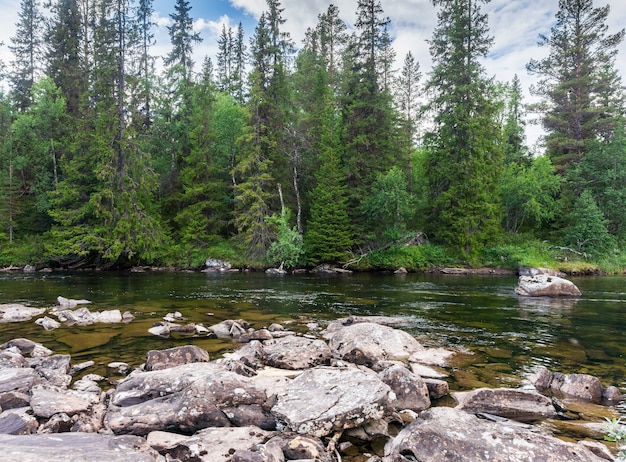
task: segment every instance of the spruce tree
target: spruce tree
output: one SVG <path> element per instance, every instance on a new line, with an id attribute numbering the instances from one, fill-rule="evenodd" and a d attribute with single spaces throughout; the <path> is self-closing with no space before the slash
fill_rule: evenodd
<path id="1" fill-rule="evenodd" d="M 484 0 L 436 0 L 434 5 L 439 6 L 437 26 L 429 46 L 434 66 L 427 87 L 435 95 L 431 103 L 435 107 L 434 130 L 427 135 L 428 154 L 426 172 L 429 190 L 430 211 L 427 232 L 437 241 L 452 247 L 469 257 L 495 237 L 501 229 L 501 207 L 499 199 L 498 182 L 502 167 L 499 127 L 495 120 L 497 106 L 490 100 L 492 83 L 486 77 L 480 60 L 485 57 L 492 43 L 492 38 L 488 36 L 487 16 L 481 12 L 480 7 Z"/>
<path id="2" fill-rule="evenodd" d="M 18 14 L 19 20 L 16 26 L 16 33 L 11 39 L 10 49 L 14 56 L 10 76 L 14 97 L 18 110 L 23 111 L 28 108 L 32 101 L 31 89 L 37 78 L 41 73 L 41 62 L 44 54 L 43 31 L 44 19 L 36 0 L 22 0 L 20 4 L 20 10 Z"/>
<path id="3" fill-rule="evenodd" d="M 559 172 L 563 174 L 585 156 L 588 142 L 599 137 L 607 137 L 620 122 L 623 109 L 623 100 L 621 80 L 614 70 L 615 58 L 618 47 L 624 38 L 625 30 L 609 35 L 607 21 L 610 10 L 609 6 L 593 8 L 593 0 L 560 0 L 556 20 L 549 36 L 541 36 L 539 45 L 548 49 L 548 55 L 540 60 L 531 60 L 526 67 L 530 72 L 540 77 L 533 91 L 542 98 L 544 111 L 543 124 L 546 131 L 546 150 Z"/>
<path id="4" fill-rule="evenodd" d="M 192 74 L 194 62 L 192 57 L 193 49 L 193 44 L 203 41 L 198 32 L 193 32 L 193 20 L 190 13 L 192 9 L 188 0 L 176 0 L 174 13 L 170 14 L 173 23 L 167 27 L 170 38 L 172 49 L 164 60 L 165 65 L 176 74 L 181 81 L 188 82 L 192 80 Z"/>

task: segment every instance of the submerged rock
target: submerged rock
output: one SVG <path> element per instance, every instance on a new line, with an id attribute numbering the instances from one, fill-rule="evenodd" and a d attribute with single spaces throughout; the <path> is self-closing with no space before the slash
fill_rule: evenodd
<path id="1" fill-rule="evenodd" d="M 147 353 L 145 369 L 148 371 L 152 371 L 165 369 L 178 366 L 184 364 L 202 362 L 209 362 L 210 359 L 207 351 L 193 345 L 185 345 L 187 346 L 176 347 L 164 350 L 152 350 Z"/>
<path id="2" fill-rule="evenodd" d="M 600 403 L 603 398 L 609 398 L 613 401 L 618 401 L 622 398 L 618 390 L 615 394 L 615 387 L 610 387 L 604 388 L 602 384 L 598 378 L 587 374 L 566 374 L 550 371 L 546 368 L 540 368 L 535 374 L 528 378 L 538 391 L 543 392 L 550 392 L 595 403 Z"/>

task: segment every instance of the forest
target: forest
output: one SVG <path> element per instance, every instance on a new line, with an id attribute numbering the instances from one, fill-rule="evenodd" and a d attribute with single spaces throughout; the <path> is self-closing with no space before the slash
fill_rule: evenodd
<path id="1" fill-rule="evenodd" d="M 115 269 L 143 266 L 200 268 L 208 257 L 226 259 L 243 268 L 304 268 L 326 263 L 365 270 L 406 268 L 415 271 L 437 266 L 548 266 L 575 271 L 623 271 L 626 266 L 626 146 L 624 88 L 614 63 L 625 31 L 608 31 L 609 6 L 594 6 L 592 0 L 560 0 L 553 27 L 537 44 L 547 50 L 545 59 L 528 61 L 527 70 L 538 78 L 532 92 L 539 102 L 525 103 L 519 77 L 505 83 L 487 75 L 482 64 L 493 43 L 483 6 L 490 0 L 431 0 L 439 19 L 428 43 L 433 69 L 423 70 L 412 54 L 396 57 L 389 22 L 378 0 L 355 0 L 354 24 L 346 24 L 333 4 L 319 14 L 316 26 L 308 30 L 304 42 L 297 45 L 285 31 L 285 12 L 279 0 L 269 0 L 253 31 L 223 26 L 216 57 L 194 64 L 193 49 L 203 38 L 193 30 L 192 10 L 187 0 L 176 0 L 169 27 L 170 51 L 166 56 L 154 56 L 153 0 L 21 0 L 18 21 L 8 47 L 13 57 L 0 68 L 8 89 L 0 96 L 0 265 L 82 269 Z M 527 113 L 536 114 L 545 132 L 544 153 L 531 152 L 525 141 Z"/>

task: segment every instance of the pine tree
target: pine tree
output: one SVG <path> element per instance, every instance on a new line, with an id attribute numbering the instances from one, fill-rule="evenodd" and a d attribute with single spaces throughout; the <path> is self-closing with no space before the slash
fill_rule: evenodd
<path id="1" fill-rule="evenodd" d="M 618 47 L 624 38 L 625 29 L 609 36 L 607 22 L 610 6 L 593 8 L 593 0 L 560 0 L 555 24 L 551 30 L 550 36 L 542 36 L 538 45 L 548 48 L 548 56 L 540 60 L 531 60 L 527 66 L 529 71 L 540 76 L 533 92 L 542 97 L 545 110 L 543 125 L 547 132 L 546 149 L 558 171 L 563 174 L 585 156 L 588 142 L 599 137 L 607 137 L 620 122 L 624 104 L 621 82 L 613 67 Z"/>
<path id="2" fill-rule="evenodd" d="M 14 56 L 10 78 L 12 84 L 14 96 L 18 110 L 23 111 L 30 106 L 32 100 L 31 89 L 42 70 L 40 67 L 44 52 L 43 35 L 44 18 L 39 9 L 39 3 L 35 0 L 22 0 L 20 4 L 19 20 L 16 26 L 15 36 L 11 38 L 10 50 Z"/>
<path id="3" fill-rule="evenodd" d="M 480 11 L 480 5 L 487 2 L 483 0 L 436 0 L 435 4 L 439 6 L 438 23 L 430 43 L 430 50 L 434 65 L 427 87 L 435 94 L 432 103 L 435 108 L 434 131 L 427 135 L 428 153 L 426 172 L 429 187 L 430 213 L 427 232 L 438 241 L 455 248 L 469 257 L 496 236 L 500 230 L 501 210 L 499 199 L 498 182 L 502 167 L 502 156 L 499 145 L 500 132 L 495 120 L 496 106 L 490 99 L 491 85 L 479 60 L 485 57 L 492 43 L 488 33 L 487 16 Z"/>

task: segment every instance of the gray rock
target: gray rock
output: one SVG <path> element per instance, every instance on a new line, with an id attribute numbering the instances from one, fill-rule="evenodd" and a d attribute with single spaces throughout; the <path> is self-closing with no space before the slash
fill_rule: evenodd
<path id="1" fill-rule="evenodd" d="M 208 328 L 215 333 L 218 338 L 232 338 L 237 339 L 242 335 L 246 334 L 246 329 L 248 329 L 249 325 L 248 323 L 242 320 L 227 320 L 211 326 Z"/>
<path id="2" fill-rule="evenodd" d="M 581 445 L 565 442 L 542 433 L 530 431 L 519 424 L 496 423 L 482 419 L 460 410 L 446 407 L 435 407 L 421 413 L 417 420 L 403 429 L 397 436 L 386 445 L 383 462 L 407 462 L 411 461 L 430 462 L 448 461 L 453 462 L 494 462 L 546 461 L 555 462 L 606 462 Z"/>
<path id="3" fill-rule="evenodd" d="M 147 353 L 145 370 L 152 371 L 165 369 L 189 363 L 206 362 L 210 360 L 208 352 L 194 345 L 188 345 L 162 350 L 152 350 Z"/>
<path id="4" fill-rule="evenodd" d="M 91 301 L 82 299 L 71 299 L 60 296 L 57 297 L 56 305 L 59 307 L 66 309 L 70 309 L 82 304 L 91 304 Z"/>
<path id="5" fill-rule="evenodd" d="M 425 378 L 423 379 L 427 386 L 429 394 L 431 400 L 436 400 L 448 395 L 449 391 L 449 386 L 447 382 L 443 380 L 431 378 Z"/>
<path id="6" fill-rule="evenodd" d="M 87 412 L 91 407 L 93 403 L 84 397 L 70 391 L 61 390 L 53 388 L 46 388 L 39 386 L 33 389 L 30 402 L 34 415 L 38 417 L 49 418 L 56 414 L 63 413 L 71 416 L 83 412 Z"/>
<path id="7" fill-rule="evenodd" d="M 58 328 L 61 327 L 61 323 L 47 316 L 42 317 L 44 318 L 40 318 L 35 321 L 36 324 L 41 326 L 47 331 L 53 330 Z"/>
<path id="8" fill-rule="evenodd" d="M 164 462 L 164 458 L 147 446 L 144 439 L 132 436 L 109 436 L 98 434 L 73 432 L 50 435 L 40 435 L 18 436 L 0 435 L 0 450 L 3 462 L 65 462 L 72 460 L 84 462 L 129 462 Z"/>
<path id="9" fill-rule="evenodd" d="M 552 276 L 545 274 L 540 274 L 533 276 L 520 276 L 515 292 L 517 295 L 533 297 L 577 297 L 581 296 L 580 290 L 570 281 L 556 276 Z"/>
<path id="10" fill-rule="evenodd" d="M 37 357 L 50 356 L 53 352 L 49 349 L 40 344 L 27 339 L 21 338 L 17 338 L 9 341 L 2 345 L 0 345 L 0 349 L 4 349 L 17 348 L 24 357 L 29 356 L 33 358 Z"/>
<path id="11" fill-rule="evenodd" d="M 24 392 L 16 391 L 8 391 L 10 392 L 0 393 L 0 409 L 3 411 L 14 409 L 24 408 L 30 406 L 30 395 Z"/>
<path id="12" fill-rule="evenodd" d="M 6 369 L 0 369 L 0 393 L 11 392 L 16 392 L 27 393 L 37 384 L 41 383 L 42 379 L 33 368 L 14 368 Z"/>
<path id="13" fill-rule="evenodd" d="M 121 383 L 111 398 L 111 403 L 105 418 L 105 426 L 118 434 L 128 434 L 145 435 L 154 430 L 172 430 L 189 433 L 212 426 L 228 426 L 233 425 L 225 411 L 229 408 L 239 408 L 240 413 L 248 407 L 262 406 L 266 405 L 266 394 L 255 387 L 250 378 L 222 369 L 215 363 L 194 363 L 158 371 L 137 374 Z"/>
<path id="14" fill-rule="evenodd" d="M 25 368 L 29 367 L 29 363 L 20 352 L 17 348 L 8 348 L 10 349 L 0 350 L 0 368 Z"/>
<path id="15" fill-rule="evenodd" d="M 449 350 L 442 348 L 429 348 L 417 351 L 409 357 L 409 362 L 429 366 L 448 367 L 448 360 L 455 355 L 454 351 Z"/>
<path id="16" fill-rule="evenodd" d="M 538 391 L 555 393 L 595 403 L 599 403 L 602 401 L 604 389 L 599 379 L 593 376 L 585 374 L 566 374 L 550 371 L 546 368 L 540 368 L 536 373 L 528 378 Z"/>
<path id="17" fill-rule="evenodd" d="M 36 433 L 40 423 L 37 420 L 31 413 L 30 407 L 25 407 L 23 408 L 7 410 L 0 413 L 0 434 L 15 435 L 28 435 Z"/>
<path id="18" fill-rule="evenodd" d="M 451 393 L 458 403 L 457 409 L 476 414 L 486 413 L 522 422 L 529 422 L 556 417 L 556 411 L 550 399 L 543 395 L 530 391 L 504 388 L 492 389 L 483 388 L 465 392 Z"/>
<path id="19" fill-rule="evenodd" d="M 379 361 L 388 360 L 407 361 L 412 354 L 423 348 L 413 336 L 401 330 L 378 324 L 365 322 L 349 325 L 329 335 L 329 345 L 334 354 L 341 359 L 357 364 L 372 367 Z"/>
<path id="20" fill-rule="evenodd" d="M 0 304 L 0 323 L 12 323 L 26 321 L 42 314 L 47 310 L 44 309 L 40 309 L 18 304 Z"/>
<path id="21" fill-rule="evenodd" d="M 379 376 L 382 381 L 389 386 L 396 396 L 396 400 L 392 403 L 396 410 L 402 410 L 407 409 L 415 411 L 421 411 L 430 407 L 431 404 L 427 385 L 422 378 L 414 374 L 405 367 L 400 365 L 396 365 L 382 371 Z"/>
<path id="22" fill-rule="evenodd" d="M 192 436 L 184 439 L 162 433 L 150 433 L 147 438 L 148 442 L 162 453 L 174 459 L 201 462 L 232 462 L 240 455 L 245 454 L 253 449 L 257 449 L 270 440 L 275 433 L 264 431 L 256 427 L 230 427 L 228 428 L 207 428 L 199 431 Z"/>
<path id="23" fill-rule="evenodd" d="M 328 345 L 323 341 L 297 336 L 290 336 L 284 338 L 265 341 L 262 346 L 262 360 L 265 364 L 276 368 L 297 370 L 311 368 L 320 365 L 328 365 L 332 357 L 332 353 Z"/>
<path id="24" fill-rule="evenodd" d="M 374 420 L 378 420 L 391 412 L 395 397 L 391 389 L 375 375 L 353 367 L 344 368 L 319 367 L 305 371 L 288 384 L 284 391 L 277 396 L 277 402 L 271 412 L 283 423 L 285 428 L 298 433 L 318 437 L 322 437 L 334 432 L 352 428 Z"/>

